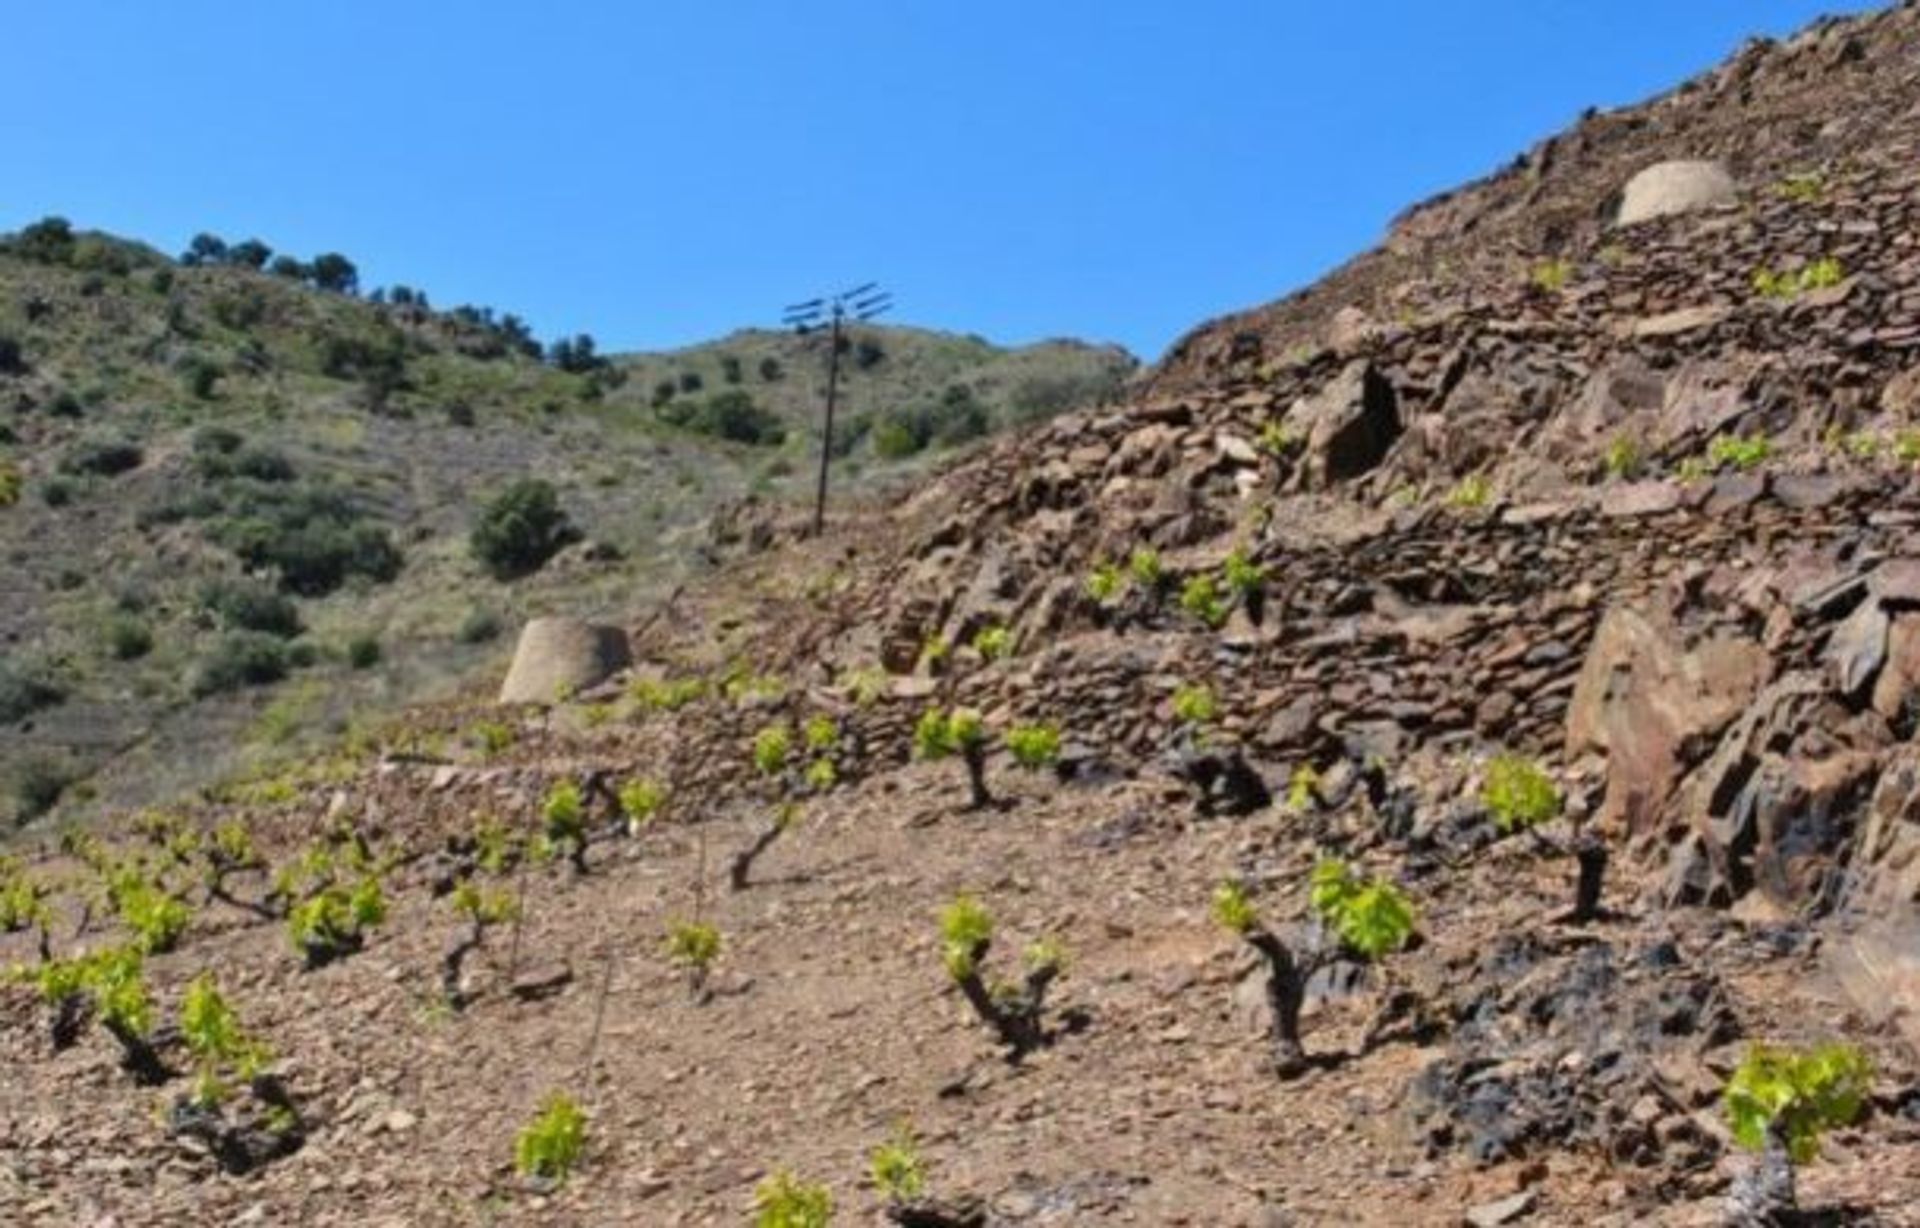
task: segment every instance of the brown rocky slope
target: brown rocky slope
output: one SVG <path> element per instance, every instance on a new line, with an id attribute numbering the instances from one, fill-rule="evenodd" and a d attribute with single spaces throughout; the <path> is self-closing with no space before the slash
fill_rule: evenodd
<path id="1" fill-rule="evenodd" d="M 734 556 L 714 578 L 633 627 L 633 669 L 552 705 L 499 710 L 480 700 L 419 712 L 380 747 L 191 825 L 241 817 L 277 862 L 344 829 L 390 856 L 390 915 L 356 955 L 304 972 L 279 926 L 212 902 L 146 976 L 164 1022 L 197 971 L 214 969 L 302 1111 L 304 1145 L 243 1177 L 227 1176 L 163 1118 L 179 1087 L 135 1087 L 100 1029 L 50 1056 L 42 1004 L 7 990 L 0 1213 L 26 1223 L 743 1223 L 763 1175 L 784 1167 L 831 1186 L 843 1222 L 880 1222 L 865 1153 L 911 1120 L 936 1194 L 977 1199 L 980 1224 L 1718 1223 L 1747 1156 L 1732 1144 L 1718 1093 L 1749 1044 L 1850 1041 L 1875 1063 L 1867 1107 L 1797 1174 L 1813 1222 L 1920 1224 L 1920 755 L 1920 433 L 1920 9 L 1909 5 L 1743 52 L 1726 68 L 1647 107 L 1589 119 L 1514 170 L 1410 215 L 1390 244 L 1299 299 L 1190 337 L 1133 403 L 1069 417 L 954 468 L 904 503 L 847 514 L 819 541 L 747 508 L 715 536 Z M 1207 917 L 1214 886 L 1237 877 L 1276 924 L 1306 915 L 1310 869 L 1326 853 L 1396 881 L 1418 908 L 1420 941 L 1370 973 L 1338 966 L 1309 995 L 1304 1076 L 1275 1076 L 1256 962 Z M 440 955 L 462 928 L 439 890 L 472 867 L 481 816 L 527 831 L 564 782 L 583 785 L 592 840 L 583 877 L 560 862 L 501 877 L 527 910 L 516 945 L 499 933 L 465 971 L 463 1011 L 443 1004 Z M 1053 934 L 1072 957 L 1050 996 L 1053 1042 L 1010 1064 L 948 982 L 935 915 L 963 889 L 994 911 L 1008 949 Z M 787 783 L 800 817 L 732 891 L 723 867 L 763 829 L 782 789 L 751 766 L 758 731 L 827 715 L 839 726 L 832 785 Z M 1604 225 L 1627 179 L 1655 160 L 1724 158 L 1738 199 L 1626 227 Z M 592 1118 L 584 1165 L 559 1191 L 532 1189 L 512 1172 L 513 1134 L 555 1087 L 578 1095 Z M 1547 842 L 1501 835 L 1479 799 L 1490 756 L 1506 749 L 1542 762 L 1569 799 Z M 1000 806 L 968 811 L 960 765 L 913 760 L 915 725 L 931 703 L 975 707 L 997 740 L 986 770 Z M 27 872 L 75 885 L 54 901 L 56 955 L 115 940 L 113 923 L 82 922 L 89 870 L 49 848 Z M 660 954 L 671 924 L 702 915 L 728 944 L 702 998 Z M 1572 823 L 1611 854 L 1600 913 L 1570 921 Z M 1055 772 L 1018 771 L 997 737 L 1021 721 L 1054 722 L 1065 739 Z M 597 786 L 647 778 L 667 788 L 665 815 L 631 838 Z M 1230 556 L 1265 573 L 1210 626 L 1192 578 L 1221 576 Z M 1174 694 L 1203 683 L 1220 707 L 1202 746 L 1179 728 Z M 1088 579 L 1145 548 L 1157 552 L 1163 584 Z M 1006 656 L 968 647 L 1003 626 Z M 1376 1005 L 1407 1007 L 1370 1038 Z M 708 683 L 674 707 L 671 681 Z"/>

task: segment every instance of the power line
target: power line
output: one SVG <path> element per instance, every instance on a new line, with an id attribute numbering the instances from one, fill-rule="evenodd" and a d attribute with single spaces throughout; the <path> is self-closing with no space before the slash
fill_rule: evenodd
<path id="1" fill-rule="evenodd" d="M 823 532 L 830 463 L 833 451 L 833 433 L 843 334 L 848 324 L 868 322 L 892 308 L 892 295 L 876 282 L 869 282 L 839 293 L 811 299 L 783 308 L 782 322 L 803 336 L 825 329 L 830 332 L 828 380 L 813 531 L 816 537 Z"/>

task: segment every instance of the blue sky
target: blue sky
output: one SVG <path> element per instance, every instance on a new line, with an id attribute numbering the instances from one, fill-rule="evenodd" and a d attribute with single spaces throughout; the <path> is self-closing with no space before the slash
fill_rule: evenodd
<path id="1" fill-rule="evenodd" d="M 9 6 L 7 71 L 0 75 L 0 230 L 51 212 L 176 251 L 201 229 L 303 255 L 338 249 L 359 262 L 364 283 L 425 287 L 437 305 L 477 302 L 524 314 L 542 336 L 589 330 L 605 349 L 662 348 L 776 320 L 781 304 L 877 277 L 896 292 L 899 320 L 1019 341 L 1064 334 L 1121 342 L 1150 359 L 1202 318 L 1276 298 L 1372 243 L 1405 204 L 1491 169 L 1592 106 L 1636 101 L 1718 61 L 1750 33 L 1787 34 L 1828 7 L 1808 0 L 1406 0 L 1317 4 L 1271 0 L 929 3 L 916 0 L 495 3 L 63 0 Z"/>

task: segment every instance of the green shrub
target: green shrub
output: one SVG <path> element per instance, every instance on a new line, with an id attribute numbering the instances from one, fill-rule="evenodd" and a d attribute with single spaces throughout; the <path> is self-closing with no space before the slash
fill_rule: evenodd
<path id="1" fill-rule="evenodd" d="M 1025 768 L 1037 770 L 1052 766 L 1058 759 L 1061 741 L 1057 727 L 1049 724 L 1014 725 L 1005 735 L 1006 745 L 1015 762 Z"/>
<path id="2" fill-rule="evenodd" d="M 1840 261 L 1831 257 L 1825 257 L 1811 262 L 1792 272 L 1777 272 L 1765 267 L 1756 270 L 1752 277 L 1752 287 L 1761 297 L 1791 299 L 1805 292 L 1837 286 L 1845 279 L 1845 273 Z"/>
<path id="3" fill-rule="evenodd" d="M 42 755 L 22 757 L 9 774 L 9 790 L 14 800 L 15 820 L 25 822 L 50 811 L 78 777 L 76 770 L 65 760 Z"/>
<path id="4" fill-rule="evenodd" d="M 230 1073 L 242 1081 L 251 1081 L 271 1059 L 267 1048 L 246 1032 L 232 1008 L 220 992 L 211 973 L 202 973 L 189 984 L 182 1001 L 180 1013 L 180 1033 L 198 1068 L 192 1100 L 202 1107 L 216 1106 L 227 1096 L 224 1075 Z"/>
<path id="5" fill-rule="evenodd" d="M 830 1192 L 825 1186 L 802 1181 L 782 1169 L 757 1185 L 754 1196 L 755 1228 L 829 1228 L 834 1208 Z"/>
<path id="6" fill-rule="evenodd" d="M 1305 813 L 1317 804 L 1320 775 L 1310 763 L 1303 763 L 1296 766 L 1290 775 L 1286 799 L 1287 808 L 1296 813 Z"/>
<path id="7" fill-rule="evenodd" d="M 120 614 L 109 617 L 104 628 L 104 639 L 109 652 L 116 660 L 127 661 L 138 659 L 147 655 L 152 649 L 154 642 L 152 630 L 142 621 L 132 615 Z"/>
<path id="8" fill-rule="evenodd" d="M 977 633 L 972 642 L 973 649 L 985 660 L 989 662 L 997 660 L 1008 655 L 1012 647 L 1012 634 L 1006 627 L 996 624 L 984 628 Z"/>
<path id="9" fill-rule="evenodd" d="M 1126 584 L 1126 575 L 1119 565 L 1106 560 L 1099 560 L 1093 565 L 1085 584 L 1086 592 L 1094 601 L 1103 605 L 1110 603 L 1122 593 Z"/>
<path id="10" fill-rule="evenodd" d="M 1212 723 L 1218 716 L 1217 705 L 1212 690 L 1201 683 L 1177 687 L 1172 699 L 1172 707 L 1176 719 L 1184 724 L 1197 726 Z"/>
<path id="11" fill-rule="evenodd" d="M 924 713 L 916 725 L 914 739 L 916 753 L 923 759 L 936 760 L 967 752 L 984 744 L 987 734 L 979 712 L 965 708 L 957 708 L 945 713 L 935 708 Z"/>
<path id="12" fill-rule="evenodd" d="M 1717 436 L 1709 443 L 1708 460 L 1714 467 L 1730 467 L 1743 473 L 1763 465 L 1773 454 L 1773 444 L 1766 436 L 1757 434 L 1745 437 L 1728 435 Z"/>
<path id="13" fill-rule="evenodd" d="M 971 894 L 961 893 L 939 912 L 939 926 L 943 947 L 943 962 L 950 976 L 957 981 L 976 973 L 978 953 L 990 943 L 994 932 L 994 918 Z"/>
<path id="14" fill-rule="evenodd" d="M 457 641 L 466 644 L 477 644 L 487 642 L 497 638 L 502 629 L 498 616 L 487 610 L 475 606 L 465 614 L 455 633 Z"/>
<path id="15" fill-rule="evenodd" d="M 707 682 L 697 676 L 678 679 L 639 678 L 631 685 L 630 692 L 643 709 L 655 712 L 667 712 L 676 711 L 702 697 L 708 690 Z"/>
<path id="16" fill-rule="evenodd" d="M 668 959 L 688 972 L 697 983 L 717 960 L 723 951 L 724 939 L 718 928 L 710 924 L 696 922 L 675 922 L 670 925 L 665 944 Z"/>
<path id="17" fill-rule="evenodd" d="M 1260 449 L 1276 457 L 1285 457 L 1300 448 L 1305 442 L 1304 436 L 1278 419 L 1269 419 L 1263 425 L 1256 443 Z"/>
<path id="18" fill-rule="evenodd" d="M 1325 859 L 1316 865 L 1312 874 L 1311 901 L 1315 910 L 1351 951 L 1371 961 L 1404 946 L 1413 936 L 1415 919 L 1411 904 L 1397 887 L 1383 879 L 1362 880 L 1339 860 Z"/>
<path id="19" fill-rule="evenodd" d="M 1229 591 L 1244 600 L 1255 597 L 1263 591 L 1267 579 L 1265 569 L 1251 562 L 1244 550 L 1237 548 L 1228 554 L 1223 567 L 1223 577 Z"/>
<path id="20" fill-rule="evenodd" d="M 1564 804 L 1562 796 L 1549 775 L 1535 763 L 1516 754 L 1502 753 L 1488 763 L 1480 798 L 1501 831 L 1509 832 L 1548 821 L 1560 814 Z"/>
<path id="21" fill-rule="evenodd" d="M 538 570 L 558 551 L 581 536 L 559 504 L 557 493 L 551 484 L 541 479 L 523 479 L 502 490 L 481 512 L 469 535 L 472 553 L 495 579 L 507 582 Z"/>
<path id="22" fill-rule="evenodd" d="M 171 895 L 155 882 L 145 877 L 138 867 L 127 867 L 115 874 L 109 881 L 109 895 L 118 918 L 134 933 L 134 947 L 146 954 L 161 953 L 172 950 L 192 919 L 192 909 L 186 902 Z"/>
<path id="23" fill-rule="evenodd" d="M 363 945 L 365 932 L 384 921 L 386 914 L 385 896 L 377 876 L 369 874 L 353 887 L 337 882 L 330 883 L 288 912 L 288 932 L 294 947 L 305 956 L 309 966 L 317 966 L 356 950 Z"/>
<path id="24" fill-rule="evenodd" d="M 132 442 L 114 439 L 94 439 L 80 442 L 69 448 L 60 461 L 60 471 L 74 475 L 116 476 L 138 467 L 143 461 L 143 450 Z"/>
<path id="25" fill-rule="evenodd" d="M 627 783 L 620 788 L 617 795 L 622 814 L 627 820 L 630 833 L 636 835 L 653 821 L 665 803 L 666 790 L 651 780 L 637 779 Z"/>
<path id="26" fill-rule="evenodd" d="M 1182 610 L 1208 627 L 1217 629 L 1225 623 L 1230 613 L 1229 607 L 1220 595 L 1212 576 L 1203 573 L 1190 577 L 1181 590 L 1180 605 Z"/>
<path id="27" fill-rule="evenodd" d="M 1233 879 L 1219 884 L 1211 898 L 1211 915 L 1216 922 L 1231 933 L 1244 936 L 1252 932 L 1259 923 L 1259 914 L 1242 884 Z"/>
<path id="28" fill-rule="evenodd" d="M 24 663 L 13 664 L 0 657 L 0 724 L 10 724 L 23 719 L 36 711 L 63 702 L 66 691 L 44 665 Z"/>
<path id="29" fill-rule="evenodd" d="M 1643 464 L 1641 449 L 1635 438 L 1626 434 L 1619 434 L 1611 440 L 1606 451 L 1604 463 L 1606 472 L 1610 477 L 1621 480 L 1627 480 L 1638 476 Z"/>
<path id="30" fill-rule="evenodd" d="M 1801 1053 L 1754 1045 L 1729 1080 L 1723 1096 L 1735 1140 L 1747 1149 L 1762 1150 L 1770 1132 L 1778 1136 L 1795 1164 L 1808 1162 L 1817 1155 L 1820 1135 L 1826 1130 L 1851 1123 L 1865 1104 L 1872 1067 L 1859 1049 L 1843 1044 L 1829 1044 Z"/>
<path id="31" fill-rule="evenodd" d="M 195 697 L 205 697 L 234 691 L 245 687 L 267 685 L 284 679 L 293 667 L 292 657 L 285 642 L 271 634 L 241 630 L 223 634 L 198 662 L 193 672 L 190 686 Z"/>
<path id="32" fill-rule="evenodd" d="M 24 483 L 23 474 L 19 467 L 9 460 L 0 459 L 0 508 L 16 505 L 21 499 Z"/>
<path id="33" fill-rule="evenodd" d="M 740 388 L 729 388 L 699 401 L 673 400 L 658 406 L 656 412 L 663 421 L 690 431 L 726 440 L 760 446 L 775 446 L 785 441 L 786 429 L 778 415 L 756 403 L 750 393 Z"/>
<path id="34" fill-rule="evenodd" d="M 586 836 L 584 799 L 579 786 L 571 781 L 560 781 L 551 788 L 543 801 L 541 812 L 547 838 L 555 843 L 568 842 L 583 842 Z"/>
<path id="35" fill-rule="evenodd" d="M 924 1168 L 915 1139 L 910 1129 L 902 1125 L 890 1140 L 875 1147 L 869 1157 L 869 1173 L 875 1189 L 890 1203 L 910 1202 L 920 1197 L 925 1188 Z"/>
<path id="36" fill-rule="evenodd" d="M 215 615 L 224 627 L 234 630 L 259 632 L 282 638 L 294 638 L 304 630 L 294 601 L 272 588 L 249 578 L 211 580 L 201 587 L 198 598 L 201 608 Z"/>
<path id="37" fill-rule="evenodd" d="M 1476 510 L 1486 507 L 1491 501 L 1493 490 L 1491 481 L 1484 474 L 1469 474 L 1460 480 L 1447 495 L 1446 501 L 1449 506 L 1464 510 Z"/>
<path id="38" fill-rule="evenodd" d="M 755 767 L 762 775 L 771 776 L 777 775 L 785 770 L 792 750 L 792 736 L 790 731 L 783 723 L 763 728 L 754 738 L 752 749 L 752 760 Z"/>
<path id="39" fill-rule="evenodd" d="M 1571 264 L 1565 260 L 1556 258 L 1537 262 L 1530 271 L 1530 282 L 1535 288 L 1550 294 L 1556 294 L 1563 290 L 1570 280 L 1573 270 Z"/>
<path id="40" fill-rule="evenodd" d="M 357 670 L 371 669 L 382 660 L 382 650 L 378 638 L 369 634 L 361 634 L 353 637 L 347 642 L 346 659 L 351 668 Z"/>
<path id="41" fill-rule="evenodd" d="M 803 739 L 809 752 L 816 754 L 820 754 L 832 751 L 838 745 L 840 737 L 838 724 L 830 716 L 819 714 L 808 719 L 803 726 Z"/>
<path id="42" fill-rule="evenodd" d="M 1128 572 L 1134 582 L 1150 592 L 1158 591 L 1164 580 L 1164 569 L 1158 552 L 1148 547 L 1138 547 L 1131 552 L 1128 562 Z"/>
<path id="43" fill-rule="evenodd" d="M 403 558 L 385 530 L 367 521 L 365 512 L 346 493 L 322 484 L 245 482 L 236 484 L 227 510 L 232 514 L 210 526 L 211 535 L 253 569 L 276 571 L 283 589 L 306 596 L 324 596 L 355 576 L 382 583 L 398 575 Z"/>
<path id="44" fill-rule="evenodd" d="M 516 1140 L 515 1161 L 517 1170 L 524 1175 L 556 1183 L 564 1182 L 576 1168 L 584 1152 L 587 1135 L 587 1118 L 580 1106 L 565 1092 L 555 1092 L 549 1096 L 536 1116 L 519 1134 Z"/>

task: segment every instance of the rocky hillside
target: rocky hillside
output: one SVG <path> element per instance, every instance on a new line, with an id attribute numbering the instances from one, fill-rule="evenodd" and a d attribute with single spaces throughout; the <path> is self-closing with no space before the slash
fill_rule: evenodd
<path id="1" fill-rule="evenodd" d="M 443 702 L 263 798 L 130 822 L 117 839 L 30 848 L 7 882 L 24 982 L 0 1000 L 13 1094 L 0 1107 L 0 1207 L 22 1222 L 799 1223 L 949 1224 L 1916 1224 L 1920 1202 L 1920 654 L 1920 246 L 1920 8 L 1909 5 L 1742 52 L 1730 66 L 1647 106 L 1587 119 L 1537 163 L 1412 215 L 1391 244 L 1301 297 L 1191 337 L 1128 403 L 1070 414 L 948 467 L 911 494 L 802 538 L 791 515 L 748 510 L 719 524 L 720 572 L 635 615 L 593 672 L 556 703 Z M 208 973 L 253 1044 L 208 1042 Z M 1426 265 L 1394 250 L 1419 232 Z"/>
<path id="2" fill-rule="evenodd" d="M 711 388 L 680 390 L 660 405 L 637 386 L 649 367 L 612 364 L 579 337 L 543 348 L 519 319 L 480 308 L 435 309 L 424 292 L 403 286 L 360 293 L 352 263 L 337 254 L 304 261 L 204 236 L 177 261 L 138 244 L 48 221 L 0 240 L 0 549 L 10 581 L 0 588 L 0 823 L 27 818 L 60 801 L 66 813 L 155 801 L 232 776 L 270 775 L 285 758 L 457 684 L 501 654 L 497 633 L 531 614 L 624 609 L 699 569 L 706 517 L 745 495 L 811 494 L 822 357 L 795 340 L 762 339 L 675 358 L 682 375 L 710 366 Z M 839 490 L 867 493 L 1028 414 L 1042 417 L 1105 396 L 1132 367 L 1124 353 L 1063 344 L 1014 351 L 896 328 L 845 385 L 857 399 L 886 387 L 939 403 L 949 387 L 958 410 L 914 447 L 884 456 L 849 432 Z M 484 507 L 513 481 L 548 481 L 577 539 L 544 565 L 498 578 L 472 555 L 468 535 Z M 731 436 L 711 405 L 741 401 L 771 427 Z M 754 356 L 751 385 L 729 385 L 717 353 Z"/>

